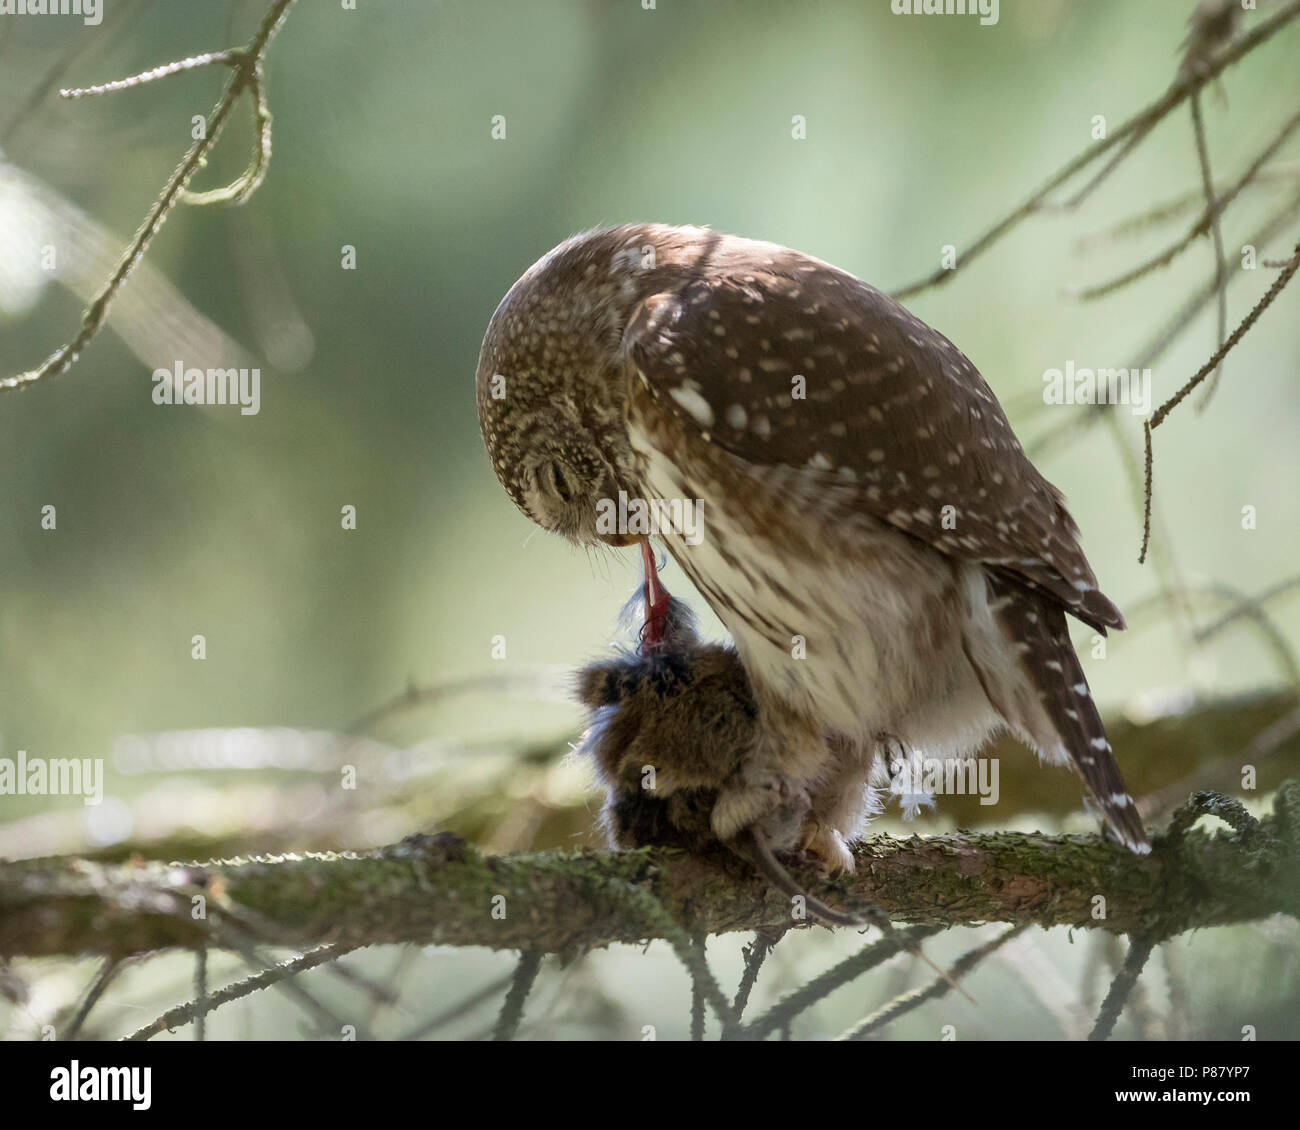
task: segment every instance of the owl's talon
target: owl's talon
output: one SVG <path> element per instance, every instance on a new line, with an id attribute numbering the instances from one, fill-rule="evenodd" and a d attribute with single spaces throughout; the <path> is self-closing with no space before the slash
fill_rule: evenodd
<path id="1" fill-rule="evenodd" d="M 854 873 L 855 861 L 840 831 L 810 819 L 804 826 L 799 847 L 812 858 L 825 876 L 831 877 L 844 873 Z"/>

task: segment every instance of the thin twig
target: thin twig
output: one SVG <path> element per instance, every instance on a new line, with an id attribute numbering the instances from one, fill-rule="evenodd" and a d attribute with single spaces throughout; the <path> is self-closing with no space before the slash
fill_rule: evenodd
<path id="1" fill-rule="evenodd" d="M 249 164 L 245 171 L 224 187 L 194 193 L 183 187 L 180 197 L 181 202 L 195 206 L 225 205 L 238 206 L 245 204 L 263 183 L 270 163 L 272 144 L 272 115 L 266 100 L 264 70 L 261 60 L 254 60 L 251 66 L 247 81 L 254 118 L 254 127 L 258 138 Z"/>
<path id="2" fill-rule="evenodd" d="M 1203 189 L 1199 187 L 1172 198 L 1159 202 L 1104 227 L 1077 237 L 1072 246 L 1077 254 L 1086 255 L 1095 247 L 1113 244 L 1153 227 L 1157 227 L 1172 221 L 1192 211 L 1197 204 L 1204 201 Z M 1279 183 L 1293 184 L 1300 179 L 1300 166 L 1293 163 L 1258 170 L 1241 189 L 1270 186 Z M 1216 186 L 1216 196 L 1222 195 Z"/>
<path id="3" fill-rule="evenodd" d="M 1133 990 L 1154 946 L 1153 938 L 1131 938 L 1129 949 L 1124 964 L 1114 979 L 1101 1007 L 1096 1023 L 1088 1038 L 1091 1041 L 1104 1041 L 1109 1037 L 1125 1004 Z"/>
<path id="4" fill-rule="evenodd" d="M 1068 212 L 1077 208 L 1101 186 L 1127 157 L 1131 155 L 1156 125 L 1159 118 L 1143 124 L 1129 136 L 1103 167 L 1078 190 L 1064 201 L 1056 205 L 1046 204 L 1039 210 L 1055 212 Z"/>
<path id="5" fill-rule="evenodd" d="M 1202 585 L 1185 586 L 1179 593 L 1169 593 L 1163 587 L 1158 591 L 1126 606 L 1125 614 L 1130 630 L 1164 622 L 1154 618 L 1154 613 L 1163 611 L 1163 606 L 1190 605 L 1193 599 L 1210 598 L 1229 603 L 1231 609 L 1208 627 L 1195 628 L 1190 641 L 1197 648 L 1202 648 L 1227 627 L 1239 619 L 1248 619 L 1258 630 L 1272 651 L 1287 682 L 1300 688 L 1300 659 L 1283 631 L 1264 610 L 1262 604 L 1291 586 L 1284 583 L 1252 598 L 1234 586 L 1219 582 L 1208 582 Z"/>
<path id="6" fill-rule="evenodd" d="M 1140 140 L 1192 93 L 1267 40 L 1300 15 L 1300 0 L 1290 1 L 1199 68 L 1184 68 L 1162 96 L 1119 126 L 1103 140 L 1094 143 L 1067 163 L 1016 207 L 989 227 L 962 252 L 961 261 L 965 267 L 1000 240 L 1030 215 L 1042 210 L 1044 201 L 1054 191 L 1115 146 L 1121 146 L 1120 154 L 1111 160 L 1099 176 L 1070 202 L 1076 204 L 1099 183 Z M 929 275 L 892 293 L 893 297 L 900 300 L 946 283 L 958 272 L 941 267 Z"/>
<path id="7" fill-rule="evenodd" d="M 250 90 L 258 107 L 259 122 L 263 120 L 261 66 L 265 53 L 295 0 L 274 0 L 251 42 L 244 48 L 224 91 L 208 117 L 203 137 L 196 139 L 167 182 L 114 271 L 86 309 L 80 331 L 72 341 L 61 347 L 37 368 L 0 381 L 0 392 L 21 388 L 64 374 L 72 367 L 106 321 L 112 302 L 161 230 L 174 206 L 186 197 L 188 182 L 203 164 L 220 135 L 231 110 L 245 90 Z M 231 186 L 233 202 L 243 201 L 265 173 L 264 159 L 270 142 L 264 129 L 269 127 L 268 120 L 259 139 L 259 149 L 249 170 Z M 204 200 L 203 193 L 191 199 Z"/>
<path id="8" fill-rule="evenodd" d="M 212 65 L 242 66 L 245 62 L 245 53 L 238 48 L 223 51 L 206 53 L 161 65 L 146 71 L 121 79 L 80 88 L 64 88 L 59 91 L 60 97 L 70 101 L 127 90 L 173 75 Z"/>
<path id="9" fill-rule="evenodd" d="M 864 1040 L 881 1028 L 924 1003 L 945 996 L 953 988 L 947 979 L 940 977 L 926 987 L 901 994 L 871 1014 L 858 1025 L 841 1035 L 838 1039 L 846 1041 Z M 1013 926 L 989 941 L 969 951 L 952 964 L 950 972 L 953 978 L 962 977 L 988 956 L 1025 930 L 1027 926 Z"/>
<path id="10" fill-rule="evenodd" d="M 1230 610 L 1201 630 L 1198 636 L 1198 642 L 1206 643 L 1240 618 L 1253 618 L 1261 609 L 1264 604 L 1295 589 L 1300 589 L 1300 574 L 1277 582 L 1254 597 L 1242 597 Z"/>
<path id="11" fill-rule="evenodd" d="M 340 961 L 326 967 L 328 972 L 340 980 L 359 989 L 369 997 L 373 1005 L 377 1007 L 395 1004 L 401 996 L 391 984 L 382 984 L 361 973 L 346 966 Z"/>
<path id="12" fill-rule="evenodd" d="M 494 1041 L 509 1041 L 513 1039 L 521 1022 L 526 1001 L 540 969 L 543 954 L 537 950 L 526 950 L 521 955 L 512 978 L 511 984 L 491 1036 Z"/>
<path id="13" fill-rule="evenodd" d="M 1208 231 L 1219 232 L 1216 238 L 1220 252 L 1223 248 L 1218 218 L 1245 188 L 1259 179 L 1261 168 L 1294 133 L 1300 126 L 1300 111 L 1296 111 L 1284 124 L 1282 128 L 1257 156 L 1243 174 L 1219 196 L 1214 196 L 1214 187 L 1208 176 L 1208 151 L 1200 153 L 1204 146 L 1203 138 L 1198 137 L 1198 156 L 1204 159 L 1202 192 L 1207 203 L 1196 220 L 1182 237 L 1142 263 L 1109 280 L 1078 291 L 1074 296 L 1081 301 L 1089 301 L 1109 295 L 1168 265 L 1197 239 Z M 1217 283 L 1222 274 L 1216 270 L 1216 288 L 1222 296 L 1224 288 Z M 1193 98 L 1192 107 L 1199 107 L 1199 98 Z M 1164 205 L 1166 215 L 1172 210 L 1170 205 Z M 1199 108 L 1195 114 L 1199 120 Z"/>
<path id="14" fill-rule="evenodd" d="M 392 966 L 384 979 L 384 987 L 388 995 L 385 1000 L 376 995 L 372 999 L 370 1010 L 364 1020 L 365 1029 L 373 1032 L 384 1009 L 395 1006 L 400 999 L 401 993 L 401 982 L 413 959 L 412 954 L 419 952 L 416 947 L 409 945 L 398 947 L 398 952 Z M 338 965 L 329 968 L 340 968 Z"/>
<path id="15" fill-rule="evenodd" d="M 89 1014 L 108 986 L 120 973 L 125 962 L 106 956 L 81 1002 L 76 1013 L 62 1036 L 62 1040 L 69 1041 L 76 1039 Z"/>
<path id="16" fill-rule="evenodd" d="M 1157 362 L 1216 295 L 1215 283 L 1211 281 L 1189 297 L 1173 316 L 1149 339 L 1130 368 L 1140 370 L 1152 367 Z M 1099 404 L 1082 413 L 1074 413 L 1059 425 L 1043 433 L 1025 449 L 1032 458 L 1037 459 L 1069 438 L 1075 437 L 1112 414 L 1110 405 Z M 1246 242 L 1257 246 L 1268 242 L 1287 228 L 1300 208 L 1300 193 L 1296 193 L 1249 235 Z M 1229 285 L 1246 272 L 1238 272 L 1229 276 Z"/>
<path id="17" fill-rule="evenodd" d="M 420 686 L 413 683 L 387 701 L 347 724 L 342 733 L 349 736 L 358 736 L 375 728 L 379 723 L 416 708 L 441 702 L 458 696 L 486 691 L 500 692 L 523 691 L 536 693 L 559 668 L 538 667 L 509 673 L 496 673 L 470 676 L 446 682 Z"/>
<path id="18" fill-rule="evenodd" d="M 1217 330 L 1216 343 L 1221 349 L 1227 333 L 1226 263 L 1220 218 L 1224 203 L 1216 201 L 1199 90 L 1190 97 L 1190 106 L 1198 160 L 1206 202 L 1206 209 L 1215 257 L 1215 283 L 1217 298 Z M 1207 406 L 1221 377 L 1223 366 L 1221 360 L 1198 408 L 1202 410 Z M 1294 121 L 1300 122 L 1299 116 Z"/>
<path id="19" fill-rule="evenodd" d="M 754 939 L 743 948 L 744 968 L 733 1006 L 734 1013 L 738 1022 L 741 1018 L 759 974 L 768 956 L 788 930 L 788 925 L 772 930 L 760 930 L 755 932 Z"/>
<path id="20" fill-rule="evenodd" d="M 864 947 L 859 953 L 846 959 L 784 998 L 755 1021 L 741 1029 L 746 1039 L 762 1039 L 773 1032 L 788 1027 L 795 1017 L 859 976 L 908 948 L 941 931 L 942 927 L 924 926 L 898 931 Z"/>
<path id="21" fill-rule="evenodd" d="M 898 931 L 887 913 L 879 906 L 854 899 L 850 909 L 866 923 L 876 926 L 885 938 L 894 938 L 913 956 L 928 966 L 941 977 L 949 979 L 950 987 L 956 990 L 973 1004 L 974 999 L 954 981 L 949 978 L 949 974 L 925 954 L 918 941 L 909 938 L 905 932 Z"/>
<path id="22" fill-rule="evenodd" d="M 690 1037 L 691 1042 L 700 1042 L 704 1040 L 705 1020 L 705 998 L 699 981 L 692 978 L 691 992 Z M 693 937 L 693 945 L 703 951 L 707 940 L 707 935 L 698 933 Z"/>
<path id="23" fill-rule="evenodd" d="M 1266 293 L 1208 361 L 1172 396 L 1162 404 L 1144 425 L 1145 451 L 1145 502 L 1143 539 L 1138 563 L 1144 563 L 1150 539 L 1153 456 L 1152 447 L 1152 433 L 1168 416 L 1218 365 L 1245 335 L 1300 269 L 1300 244 L 1297 244 L 1289 264 L 1275 279 Z"/>
<path id="24" fill-rule="evenodd" d="M 1257 768 L 1289 746 L 1291 741 L 1300 731 L 1300 706 L 1284 714 L 1254 736 L 1248 746 L 1199 769 L 1154 793 L 1139 798 L 1137 804 L 1140 815 L 1147 820 L 1175 805 L 1191 791 L 1205 792 L 1216 788 L 1229 787 L 1235 779 L 1239 781 L 1242 768 L 1247 765 Z"/>
<path id="25" fill-rule="evenodd" d="M 246 997 L 265 988 L 337 958 L 353 948 L 326 944 L 316 949 L 280 963 L 243 980 L 228 985 L 207 997 L 205 1001 L 191 1001 L 171 1009 L 125 1038 L 130 1041 L 144 1041 L 165 1030 L 171 1030 L 210 1012 L 223 1004 Z"/>
<path id="26" fill-rule="evenodd" d="M 422 1039 L 430 1033 L 471 1012 L 485 1001 L 492 998 L 514 981 L 513 972 L 486 984 L 468 997 L 426 1021 L 411 1029 L 399 1038 L 399 1042 L 413 1041 Z"/>
<path id="27" fill-rule="evenodd" d="M 1240 801 L 1216 792 L 1205 790 L 1193 794 L 1175 813 L 1162 839 L 1166 848 L 1180 844 L 1201 816 L 1212 815 L 1226 822 L 1241 836 L 1248 837 L 1258 832 L 1260 825 L 1258 820 L 1252 816 Z"/>
<path id="28" fill-rule="evenodd" d="M 200 1004 L 206 1001 L 208 995 L 207 982 L 207 963 L 208 951 L 206 946 L 200 945 L 195 952 L 194 1000 Z M 206 1040 L 206 1012 L 200 1012 L 195 1019 L 195 1040 L 201 1042 Z"/>
<path id="29" fill-rule="evenodd" d="M 1172 396 L 1155 411 L 1148 425 L 1150 430 L 1157 428 L 1167 417 L 1218 365 L 1245 335 L 1286 286 L 1300 267 L 1300 244 L 1297 244 L 1289 263 L 1273 282 L 1266 293 L 1226 340 L 1220 346 L 1206 363 Z"/>
<path id="30" fill-rule="evenodd" d="M 318 1032 L 338 1033 L 344 1026 L 343 1018 L 321 1001 L 311 992 L 295 980 L 280 980 L 273 985 L 277 991 L 294 1000 L 314 1017 Z M 276 967 L 274 961 L 265 957 L 253 946 L 235 946 L 236 950 L 250 969 L 259 972 Z"/>
<path id="31" fill-rule="evenodd" d="M 689 933 L 681 927 L 652 893 L 640 887 L 623 883 L 610 883 L 603 888 L 615 895 L 615 900 L 637 915 L 642 922 L 657 929 L 658 935 L 668 942 L 692 979 L 693 989 L 699 992 L 715 1011 L 724 1029 L 733 1026 L 733 1010 L 709 968 L 702 946 L 695 946 Z"/>
<path id="32" fill-rule="evenodd" d="M 1195 609 L 1186 595 L 1187 586 L 1172 548 L 1172 539 L 1163 537 L 1154 556 L 1154 564 L 1160 589 L 1184 636 L 1189 638 L 1194 636 L 1197 626 Z M 1131 492 L 1136 511 L 1140 514 L 1146 510 L 1144 470 L 1137 464 L 1127 432 L 1122 428 L 1118 413 L 1107 413 L 1104 420 L 1112 438 L 1117 459 Z M 1165 527 L 1158 519 L 1153 503 L 1152 525 L 1163 532 Z"/>

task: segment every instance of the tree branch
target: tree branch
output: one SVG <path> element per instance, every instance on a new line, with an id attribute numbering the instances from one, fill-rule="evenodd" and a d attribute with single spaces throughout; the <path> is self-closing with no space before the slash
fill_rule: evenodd
<path id="1" fill-rule="evenodd" d="M 700 859 L 662 848 L 612 853 L 553 852 L 497 857 L 480 855 L 456 835 L 416 836 L 377 851 L 243 859 L 204 864 L 104 863 L 60 857 L 0 863 L 0 956 L 99 953 L 118 958 L 171 946 L 223 945 L 221 921 L 256 922 L 263 944 L 355 946 L 406 942 L 556 952 L 663 937 L 681 946 L 687 930 L 718 933 L 789 925 L 789 901 L 730 859 Z M 1200 814 L 1233 814 L 1239 805 L 1199 793 L 1150 856 L 1140 857 L 1092 836 L 961 832 L 925 838 L 872 837 L 857 848 L 858 873 L 833 885 L 809 883 L 829 900 L 867 900 L 904 922 L 945 927 L 990 922 L 1095 928 L 1161 940 L 1190 929 L 1256 920 L 1278 913 L 1300 916 L 1300 782 L 1288 781 L 1278 790 L 1272 815 L 1218 836 L 1187 829 Z M 194 890 L 209 891 L 208 918 L 190 916 Z M 731 1012 L 712 984 L 704 990 L 721 1015 Z"/>

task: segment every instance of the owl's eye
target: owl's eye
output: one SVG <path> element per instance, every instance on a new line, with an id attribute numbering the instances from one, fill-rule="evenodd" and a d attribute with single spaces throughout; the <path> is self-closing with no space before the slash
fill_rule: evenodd
<path id="1" fill-rule="evenodd" d="M 567 479 L 560 467 L 552 462 L 549 466 L 551 485 L 556 495 L 565 503 L 571 502 L 572 492 Z"/>

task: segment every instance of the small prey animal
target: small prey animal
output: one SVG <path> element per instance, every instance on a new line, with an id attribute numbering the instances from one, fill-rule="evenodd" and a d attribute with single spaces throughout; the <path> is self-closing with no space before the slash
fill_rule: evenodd
<path id="1" fill-rule="evenodd" d="M 799 856 L 810 810 L 809 792 L 783 777 L 772 783 L 783 791 L 777 803 L 730 836 L 719 835 L 716 808 L 720 794 L 752 769 L 752 754 L 758 746 L 760 717 L 744 666 L 735 648 L 700 640 L 689 606 L 668 594 L 659 580 L 648 541 L 641 544 L 647 574 L 643 588 L 644 612 L 636 646 L 613 659 L 591 663 L 578 673 L 577 696 L 591 713 L 578 753 L 590 757 L 607 795 L 601 819 L 611 847 L 669 846 L 704 855 L 723 846 L 749 863 L 778 890 L 802 903 L 811 914 L 834 925 L 861 926 L 864 920 L 828 906 L 805 891 L 777 858 L 777 853 Z M 791 727 L 782 740 L 821 743 L 821 735 Z"/>

